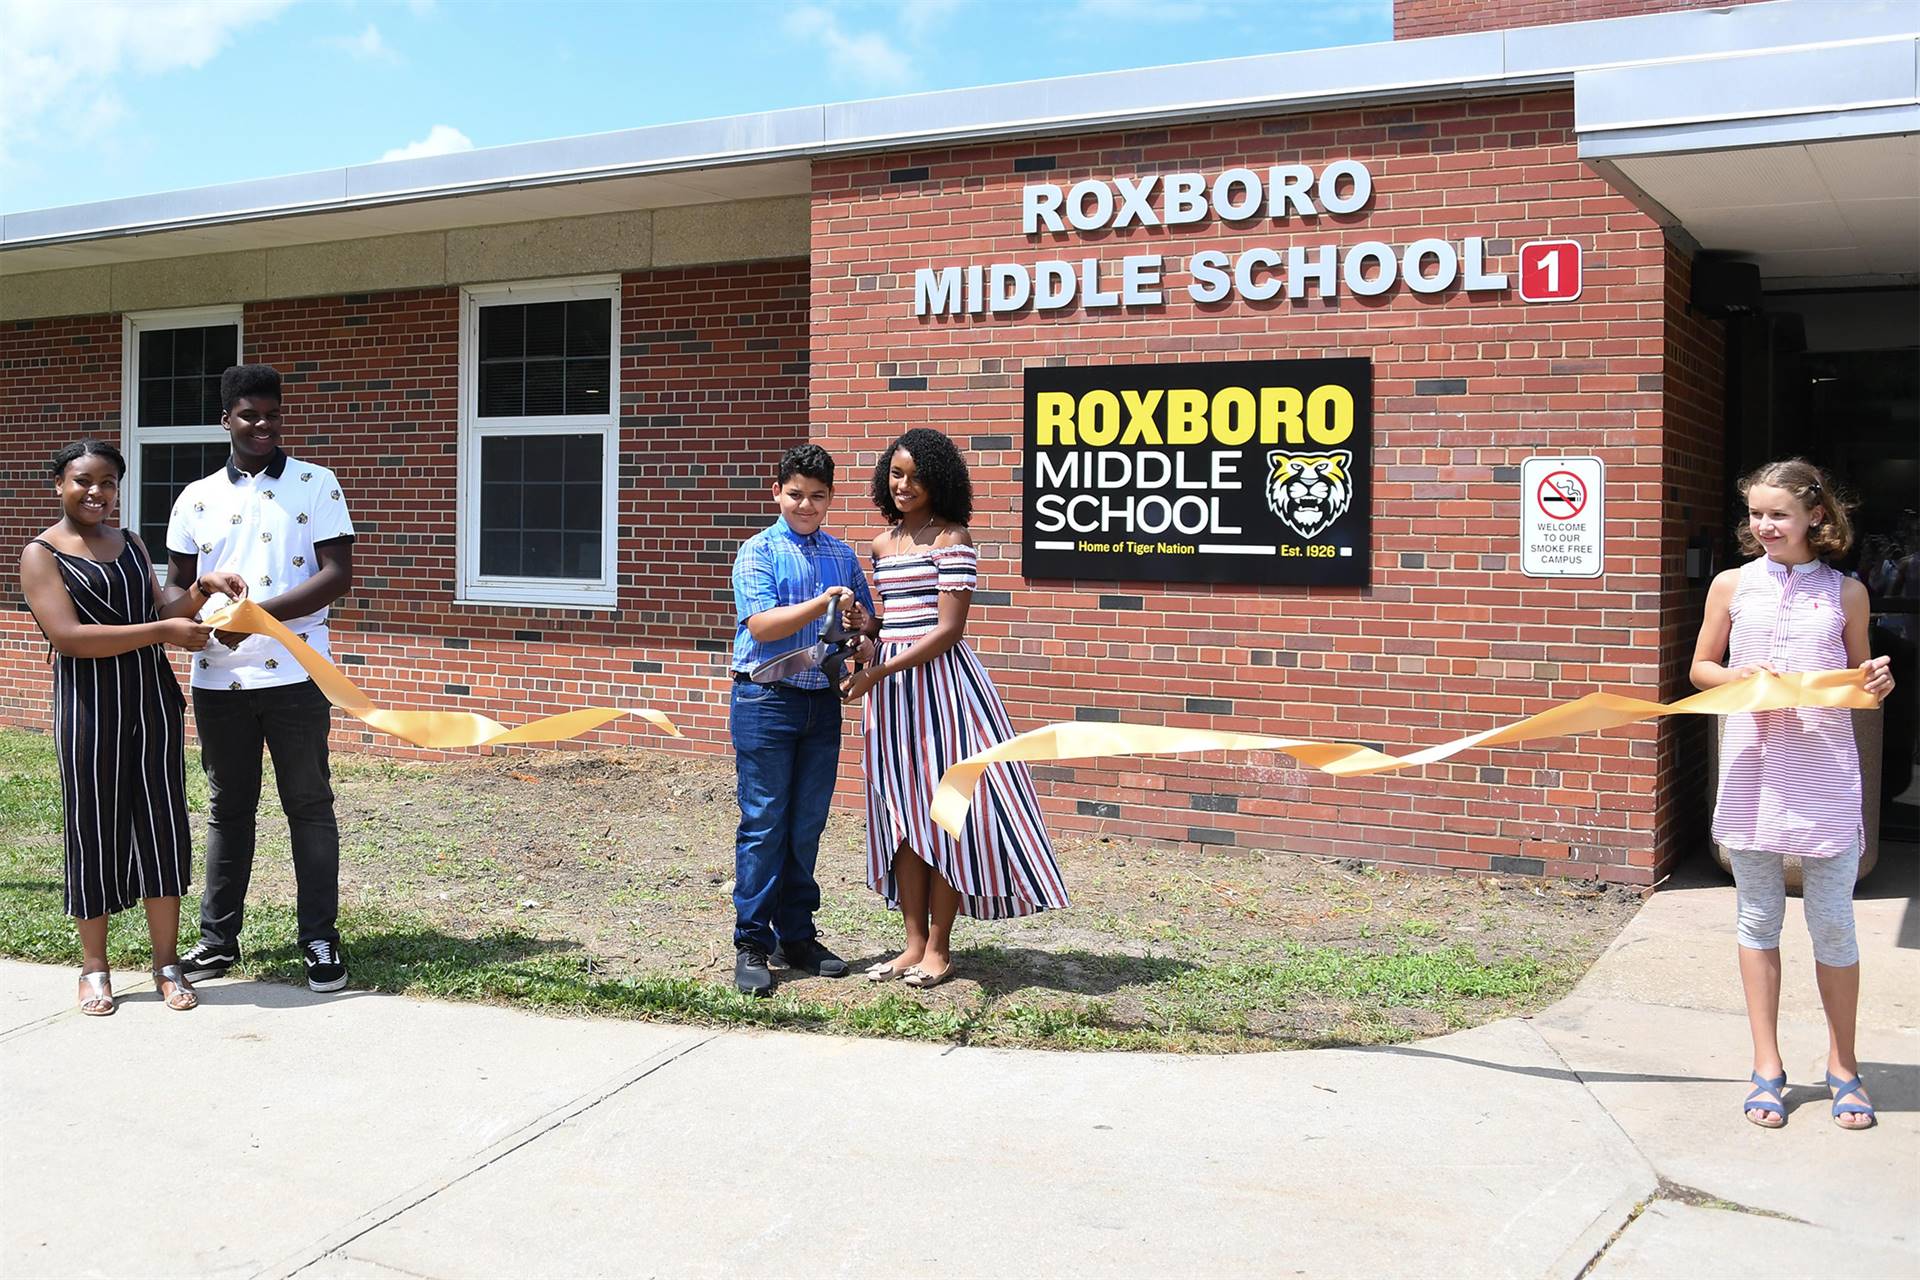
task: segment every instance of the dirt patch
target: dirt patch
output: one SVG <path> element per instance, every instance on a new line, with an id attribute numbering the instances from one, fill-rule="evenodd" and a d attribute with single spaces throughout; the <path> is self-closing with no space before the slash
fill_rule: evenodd
<path id="1" fill-rule="evenodd" d="M 1638 909 L 1638 891 L 1595 884 L 1414 874 L 1333 864 L 1279 852 L 1183 853 L 1120 840 L 1067 839 L 1058 848 L 1074 907 L 1010 923 L 960 922 L 955 932 L 959 978 L 913 1000 L 954 1013 L 958 1037 L 976 1042 L 1217 1049 L 1389 1041 L 1430 1034 L 1537 1007 L 1567 989 Z M 588 971 L 609 979 L 688 978 L 724 984 L 731 975 L 733 773 L 728 762 L 632 750 L 485 757 L 432 767 L 357 756 L 336 759 L 344 903 L 418 912 L 450 935 L 471 937 L 502 929 L 579 948 Z M 898 921 L 865 884 L 864 826 L 855 814 L 834 813 L 819 858 L 821 936 L 857 968 L 892 954 L 902 938 Z M 902 987 L 792 976 L 782 995 L 839 1009 L 900 998 Z M 292 900 L 282 824 L 265 811 L 255 894 Z"/>

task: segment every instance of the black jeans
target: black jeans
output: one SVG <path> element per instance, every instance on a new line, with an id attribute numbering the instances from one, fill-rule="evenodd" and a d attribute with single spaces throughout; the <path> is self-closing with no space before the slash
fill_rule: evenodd
<path id="1" fill-rule="evenodd" d="M 262 783 L 262 745 L 271 753 L 281 805 L 288 819 L 296 884 L 299 942 L 337 941 L 339 842 L 328 756 L 331 705 L 311 680 L 294 684 L 254 690 L 193 690 L 196 727 L 210 793 L 210 812 L 200 926 L 202 940 L 224 949 L 238 946 L 255 851 L 257 813 Z"/>

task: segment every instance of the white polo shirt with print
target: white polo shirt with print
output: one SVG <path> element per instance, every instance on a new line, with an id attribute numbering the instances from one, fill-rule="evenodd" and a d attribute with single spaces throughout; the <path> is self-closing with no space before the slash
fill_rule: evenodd
<path id="1" fill-rule="evenodd" d="M 166 540 L 170 553 L 197 555 L 199 572 L 233 571 L 247 581 L 249 598 L 263 603 L 310 579 L 318 569 L 316 545 L 355 537 L 347 506 L 336 476 L 328 469 L 278 452 L 257 476 L 239 470 L 231 461 L 220 471 L 187 485 L 173 507 Z M 223 690 L 256 689 L 297 683 L 309 677 L 281 643 L 265 636 L 247 636 L 233 649 L 213 638 L 192 663 L 192 687 Z M 322 656 L 330 656 L 326 607 L 307 615 L 282 621 Z"/>

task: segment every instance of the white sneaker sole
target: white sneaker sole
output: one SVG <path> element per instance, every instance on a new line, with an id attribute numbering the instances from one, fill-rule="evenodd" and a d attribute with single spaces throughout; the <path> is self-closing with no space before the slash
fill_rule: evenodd
<path id="1" fill-rule="evenodd" d="M 310 990 L 316 993 L 331 993 L 342 989 L 348 984 L 348 976 L 343 974 L 340 978 L 329 983 L 322 983 L 309 978 L 307 984 Z"/>
<path id="2" fill-rule="evenodd" d="M 237 963 L 237 957 L 220 963 L 205 965 L 196 968 L 183 966 L 185 978 L 190 982 L 207 981 L 226 977 L 233 964 Z"/>

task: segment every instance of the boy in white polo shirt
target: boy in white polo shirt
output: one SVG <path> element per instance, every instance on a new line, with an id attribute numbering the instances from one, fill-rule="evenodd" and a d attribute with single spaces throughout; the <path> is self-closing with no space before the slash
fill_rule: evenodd
<path id="1" fill-rule="evenodd" d="M 311 990 L 341 990 L 349 977 L 337 929 L 339 843 L 328 757 L 331 704 L 282 645 L 268 637 L 217 632 L 191 665 L 195 723 L 211 800 L 199 942 L 181 958 L 190 981 L 221 976 L 240 958 L 239 938 L 255 849 L 256 818 L 262 781 L 262 746 L 271 753 L 281 805 L 288 818 L 297 891 L 298 937 Z M 289 457 L 281 448 L 281 381 L 276 370 L 262 364 L 227 368 L 222 377 L 223 425 L 230 433 L 232 456 L 223 470 L 187 485 L 173 508 L 167 536 L 170 565 L 167 600 L 189 591 L 205 570 L 233 571 L 245 579 L 249 596 L 324 656 L 329 655 L 327 608 L 351 588 L 354 531 L 338 481 L 328 469 Z"/>

